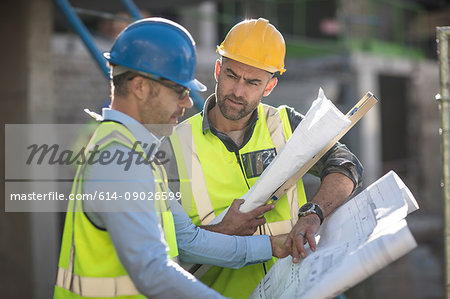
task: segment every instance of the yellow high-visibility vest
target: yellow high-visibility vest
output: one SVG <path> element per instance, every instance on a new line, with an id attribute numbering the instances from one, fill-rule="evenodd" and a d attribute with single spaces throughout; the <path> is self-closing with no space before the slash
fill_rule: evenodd
<path id="1" fill-rule="evenodd" d="M 256 123 L 250 140 L 237 152 L 230 152 L 219 138 L 207 130 L 203 133 L 202 124 L 202 115 L 198 114 L 190 118 L 178 126 L 171 138 L 172 145 L 176 156 L 183 206 L 196 225 L 206 225 L 232 203 L 234 199 L 242 197 L 256 181 L 264 169 L 281 149 L 292 134 L 291 128 L 285 107 L 275 108 L 261 103 L 258 107 L 258 119 Z M 239 269 L 233 269 L 213 267 L 201 277 L 201 281 L 213 288 L 225 296 L 235 298 L 247 298 L 276 260 L 275 258 L 263 264 L 250 265 Z M 306 196 L 301 179 L 295 186 L 291 187 L 285 195 L 277 200 L 275 209 L 265 214 L 267 222 L 257 233 L 276 235 L 289 233 L 297 221 L 298 208 L 306 202 Z"/>
<path id="2" fill-rule="evenodd" d="M 122 265 L 119 259 L 107 230 L 100 229 L 93 225 L 82 210 L 81 203 L 76 201 L 70 201 L 66 216 L 59 262 L 56 286 L 55 286 L 54 298 L 144 298 L 138 291 Z M 86 154 L 97 145 L 99 151 L 105 148 L 113 142 L 127 146 L 131 149 L 136 140 L 126 127 L 114 122 L 104 122 L 97 128 L 86 149 Z M 173 217 L 165 201 L 158 200 L 155 204 L 155 208 L 159 216 L 169 248 L 169 256 L 174 259 L 178 254 Z M 167 179 L 164 171 L 155 164 L 151 162 L 156 188 L 154 192 L 167 191 Z M 76 194 L 82 194 L 82 185 L 85 168 L 82 164 L 77 170 L 71 193 Z M 143 150 L 138 146 L 137 150 L 147 159 Z"/>

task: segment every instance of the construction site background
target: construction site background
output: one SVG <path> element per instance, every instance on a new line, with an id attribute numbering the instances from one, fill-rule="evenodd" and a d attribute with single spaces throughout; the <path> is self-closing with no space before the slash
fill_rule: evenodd
<path id="1" fill-rule="evenodd" d="M 365 168 L 365 187 L 392 169 L 404 180 L 418 201 L 421 208 L 407 219 L 419 246 L 407 255 L 346 292 L 347 298 L 415 298 L 441 298 L 445 297 L 444 278 L 443 204 L 441 185 L 441 167 L 438 105 L 434 99 L 439 90 L 439 76 L 436 49 L 436 26 L 450 25 L 450 4 L 445 0 L 423 1 L 351 0 L 181 1 L 134 1 L 146 16 L 163 16 L 177 21 L 189 30 L 197 42 L 198 58 L 198 78 L 208 86 L 208 92 L 201 95 L 205 98 L 214 90 L 213 68 L 217 54 L 215 48 L 232 25 L 245 18 L 267 17 L 284 34 L 287 44 L 286 73 L 282 75 L 278 86 L 265 102 L 276 106 L 285 104 L 305 113 L 321 87 L 342 112 L 346 112 L 369 90 L 381 100 L 342 140 L 361 160 Z M 91 118 L 83 112 L 84 107 L 99 113 L 109 100 L 109 85 L 104 75 L 52 0 L 6 0 L 0 5 L 3 41 L 0 49 L 2 64 L 0 96 L 2 124 L 23 123 L 87 123 Z M 5 213 L 3 207 L 0 218 L 0 295 L 5 298 L 50 298 L 54 284 L 64 217 L 63 213 Z M 92 16 L 83 16 L 84 20 L 101 51 L 108 50 L 114 38 L 127 22 L 102 20 Z M 81 1 L 70 1 L 75 6 L 81 6 L 126 16 L 119 1 Z M 316 178 L 306 177 L 307 192 L 310 197 L 319 183 Z M 187 112 L 186 117 L 199 111 L 198 106 Z M 0 168 L 5 169 L 2 154 Z M 5 148 L 3 135 L 0 146 Z"/>

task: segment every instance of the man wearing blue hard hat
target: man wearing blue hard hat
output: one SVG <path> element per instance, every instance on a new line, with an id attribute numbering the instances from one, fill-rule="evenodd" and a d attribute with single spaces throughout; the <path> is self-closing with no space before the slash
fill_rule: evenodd
<path id="1" fill-rule="evenodd" d="M 182 194 L 168 190 L 166 174 L 160 162 L 162 156 L 157 151 L 162 139 L 170 133 L 185 109 L 191 107 L 190 90 L 202 91 L 206 89 L 204 85 L 194 78 L 196 58 L 194 41 L 186 29 L 171 21 L 160 18 L 149 18 L 135 22 L 122 31 L 115 41 L 110 52 L 105 54 L 111 68 L 111 108 L 104 108 L 101 121 L 85 150 L 87 162 L 78 167 L 71 194 L 98 194 L 97 200 L 70 202 L 66 217 L 54 298 L 180 298 L 222 298 L 220 294 L 207 287 L 181 268 L 176 262 L 178 254 L 185 262 L 217 265 L 238 268 L 243 266 L 268 260 L 274 255 L 280 257 L 288 254 L 282 245 L 285 239 L 262 236 L 241 237 L 224 235 L 197 228 L 178 203 Z M 240 216 L 249 218 L 257 226 L 266 221 L 256 218 L 274 207 L 266 206 Z M 236 206 L 230 213 L 239 213 Z"/>

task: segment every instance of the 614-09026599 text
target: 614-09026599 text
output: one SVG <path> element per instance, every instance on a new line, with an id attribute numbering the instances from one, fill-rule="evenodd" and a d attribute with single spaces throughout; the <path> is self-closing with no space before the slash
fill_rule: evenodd
<path id="1" fill-rule="evenodd" d="M 85 132 L 94 132 L 98 124 L 86 126 L 68 124 L 48 125 L 35 125 L 14 124 L 5 126 L 5 197 L 5 212 L 66 212 L 69 205 L 74 202 L 92 202 L 100 212 L 108 212 L 155 211 L 155 205 L 151 202 L 160 201 L 182 200 L 181 192 L 174 192 L 165 188 L 151 188 L 161 183 L 150 174 L 151 168 L 156 167 L 164 173 L 164 180 L 172 181 L 179 179 L 171 173 L 170 162 L 174 161 L 172 150 L 163 140 L 155 140 L 147 142 L 136 141 L 126 146 L 116 140 L 109 146 L 89 145 Z M 74 176 L 78 172 L 83 174 L 83 182 L 90 182 L 82 187 L 74 185 Z M 102 172 L 102 177 L 97 176 L 92 180 L 87 176 L 94 171 Z M 112 175 L 117 171 L 122 171 L 124 175 L 118 178 Z M 140 188 L 141 184 L 149 188 Z"/>
<path id="2" fill-rule="evenodd" d="M 137 191 L 119 193 L 121 192 L 100 192 L 76 194 L 71 193 L 67 197 L 64 193 L 53 191 L 45 193 L 39 193 L 35 192 L 27 193 L 10 193 L 10 201 L 56 201 L 79 200 L 96 200 L 107 201 L 124 200 L 128 201 L 132 200 L 136 201 L 137 200 L 181 200 L 181 192 L 170 192 L 165 191 L 157 192 L 135 192 Z"/>

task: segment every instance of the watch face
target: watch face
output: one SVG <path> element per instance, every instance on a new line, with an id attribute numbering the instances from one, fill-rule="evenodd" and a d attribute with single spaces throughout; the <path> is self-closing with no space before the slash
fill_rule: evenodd
<path id="1" fill-rule="evenodd" d="M 299 212 L 298 217 L 310 215 L 308 214 L 315 214 L 320 218 L 320 222 L 322 225 L 323 219 L 323 213 L 319 205 L 311 202 L 309 202 L 305 204 L 299 209 Z"/>
<path id="2" fill-rule="evenodd" d="M 314 205 L 313 203 L 309 202 L 305 204 L 300 208 L 299 212 L 306 212 L 312 209 L 313 209 Z"/>

